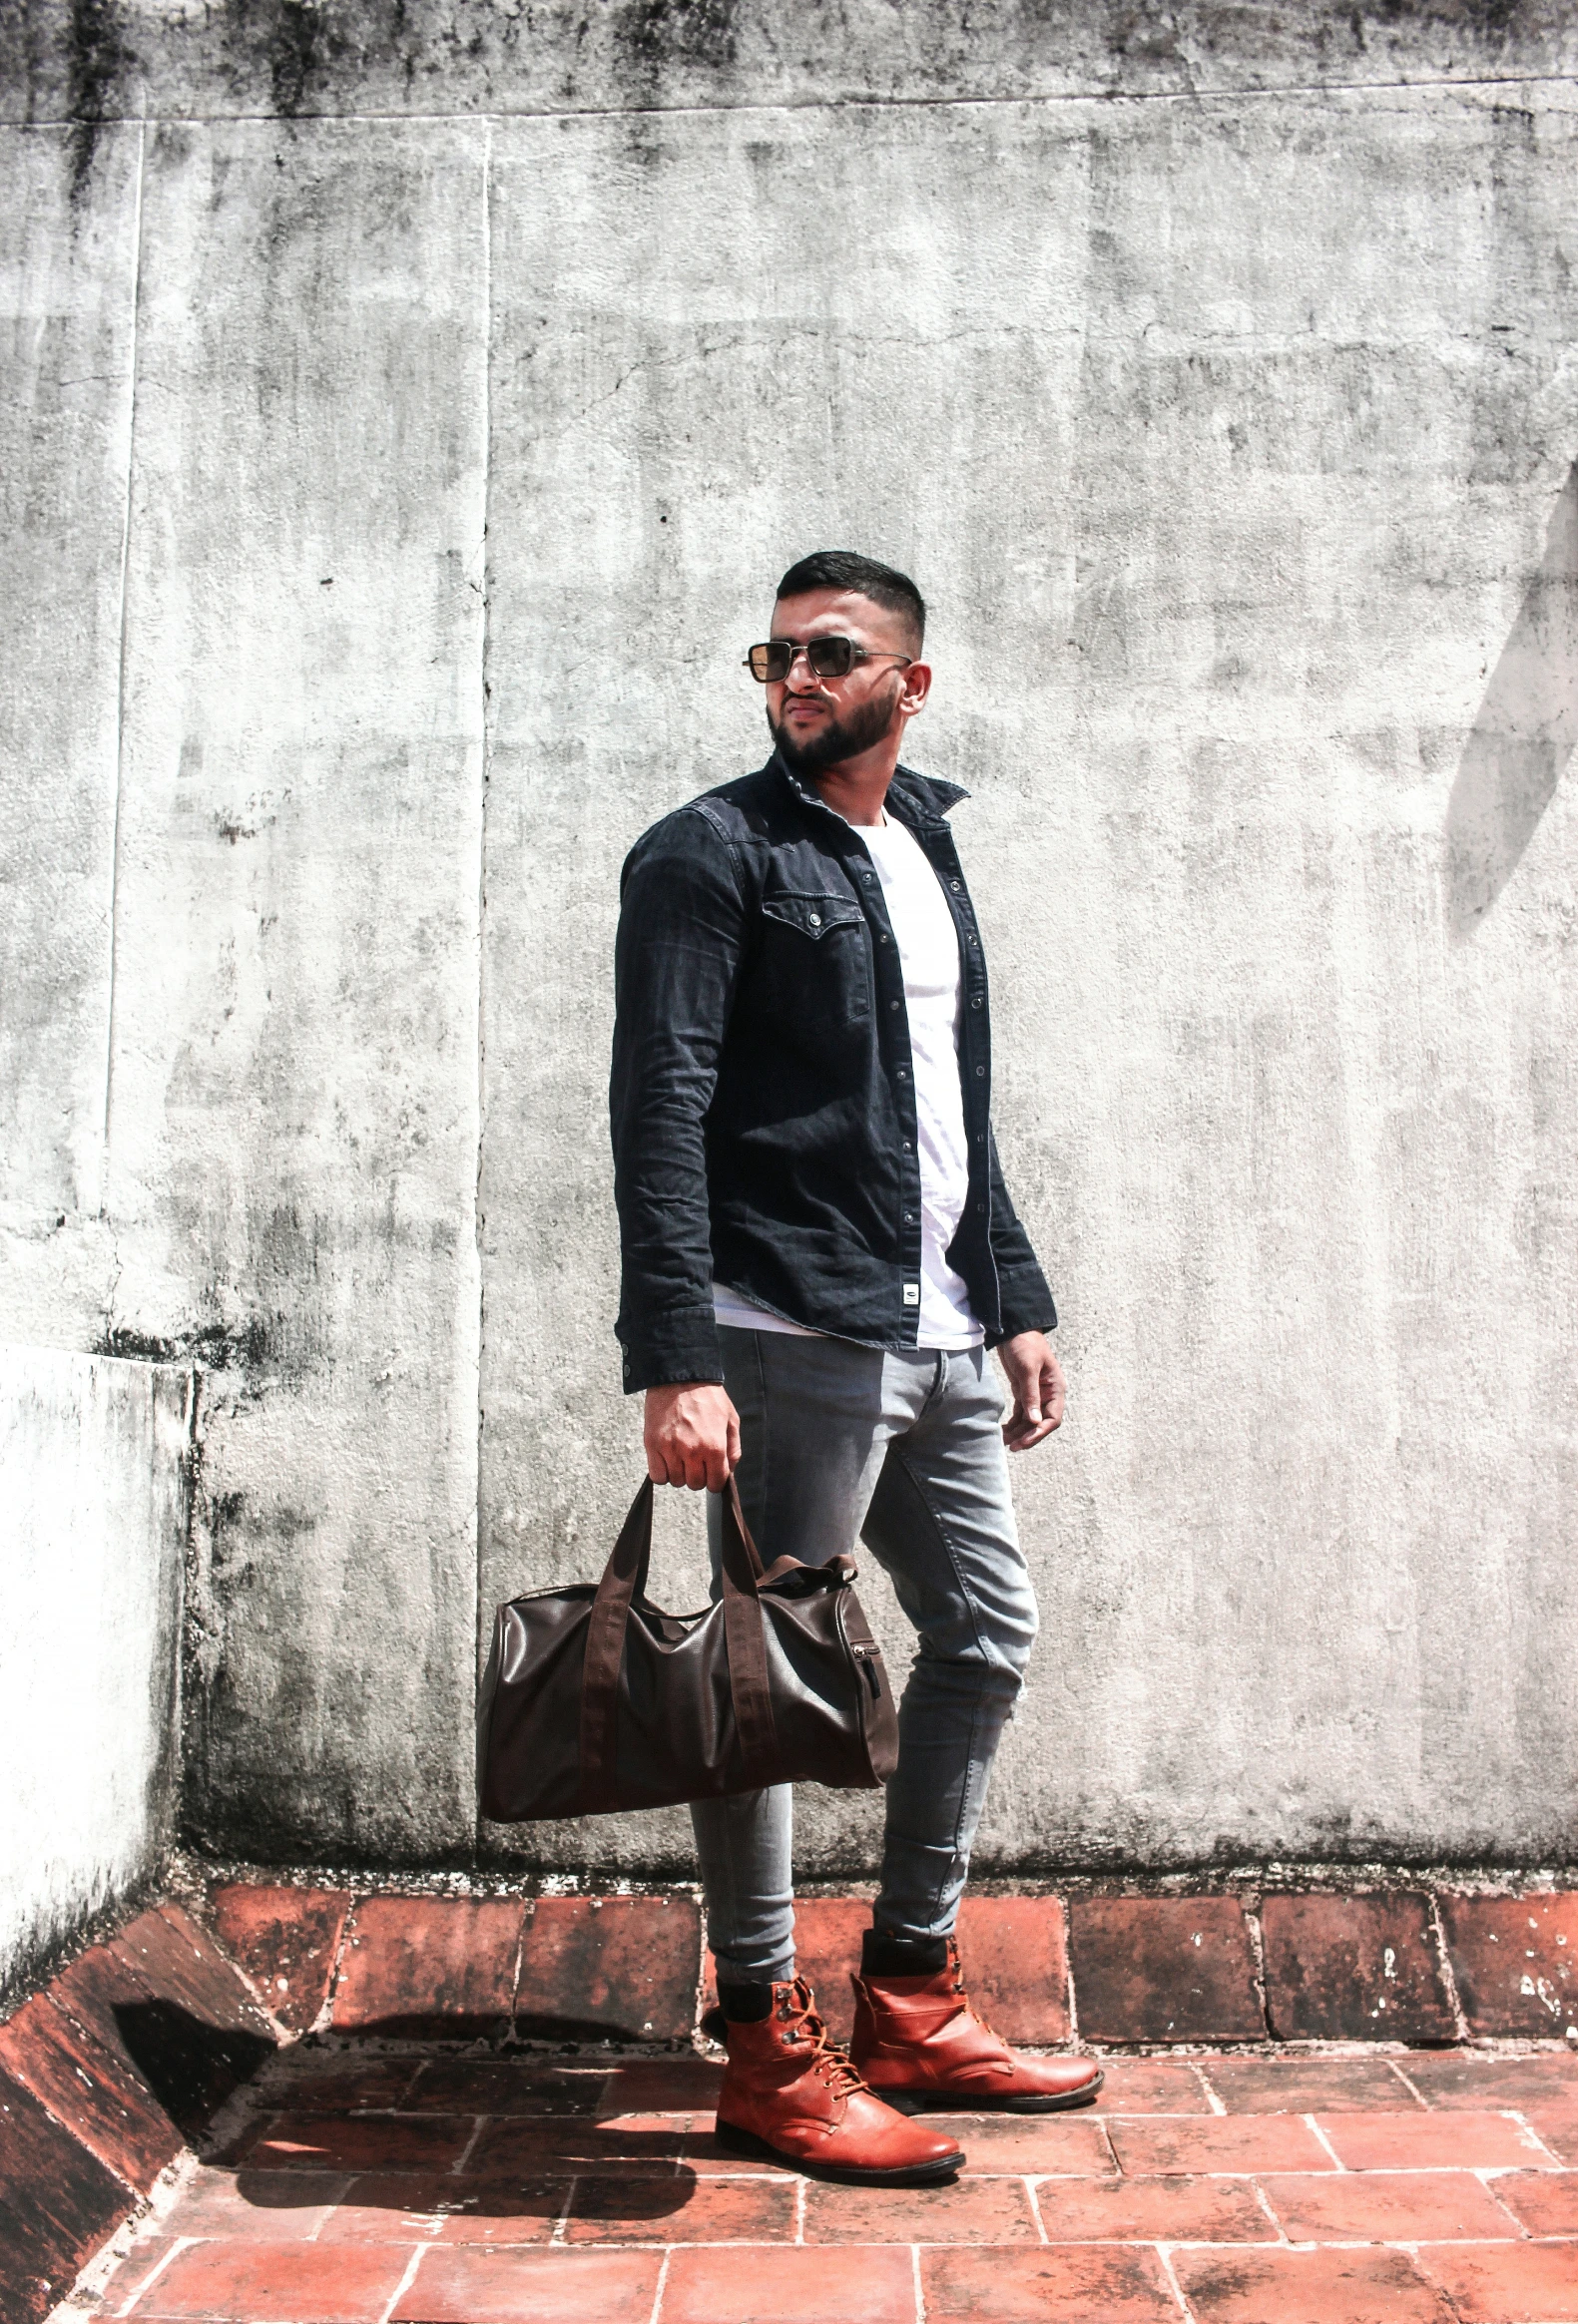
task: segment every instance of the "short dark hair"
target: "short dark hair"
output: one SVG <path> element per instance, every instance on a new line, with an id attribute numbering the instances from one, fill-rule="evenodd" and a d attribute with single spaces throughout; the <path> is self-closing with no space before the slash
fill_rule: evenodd
<path id="1" fill-rule="evenodd" d="M 923 646 L 926 608 L 917 586 L 903 573 L 852 551 L 818 551 L 799 560 L 783 575 L 776 594 L 780 600 L 823 589 L 850 591 L 862 595 L 878 606 L 902 616 L 918 650 Z"/>

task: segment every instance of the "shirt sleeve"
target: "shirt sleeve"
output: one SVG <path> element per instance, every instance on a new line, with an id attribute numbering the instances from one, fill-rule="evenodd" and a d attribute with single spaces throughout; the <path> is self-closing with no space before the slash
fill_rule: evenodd
<path id="1" fill-rule="evenodd" d="M 682 808 L 639 840 L 624 868 L 615 966 L 616 1016 L 609 1095 L 622 1262 L 621 1301 L 615 1329 L 624 1349 L 623 1383 L 627 1393 L 657 1385 L 724 1380 L 714 1307 L 705 1129 L 743 953 L 745 913 L 733 852 L 706 814 Z"/>
<path id="2" fill-rule="evenodd" d="M 1019 1219 L 1007 1189 L 993 1132 L 990 1136 L 990 1244 L 999 1284 L 1001 1330 L 990 1338 L 990 1345 L 1028 1330 L 1050 1331 L 1057 1326 L 1056 1304 L 1024 1227 Z"/>

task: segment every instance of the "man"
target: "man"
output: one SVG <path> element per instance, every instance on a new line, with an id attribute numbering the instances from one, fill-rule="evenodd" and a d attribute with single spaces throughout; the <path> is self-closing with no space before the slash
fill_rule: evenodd
<path id="1" fill-rule="evenodd" d="M 717 2133 L 730 2150 L 773 2154 L 863 2180 L 912 2181 L 955 2171 L 961 2150 L 907 2117 L 928 2104 L 1041 2110 L 1089 2101 L 1102 2081 L 1091 2061 L 1017 2057 L 969 2008 L 951 1935 L 991 1763 L 1035 1635 L 1036 1608 L 1012 1521 L 1004 1451 L 1027 1452 L 1061 1424 L 1065 1384 L 1045 1335 L 1056 1323 L 1052 1297 L 1006 1191 L 989 1124 L 990 1056 L 986 974 L 978 929 L 944 813 L 964 794 L 899 765 L 899 741 L 929 695 L 922 598 L 906 576 L 850 552 L 822 552 L 798 562 L 781 581 L 769 640 L 749 652 L 776 747 L 770 764 L 669 814 L 637 843 L 623 871 L 611 1109 L 624 1268 L 619 1320 L 627 1391 L 645 1390 L 645 1443 L 652 1479 L 718 1494 L 736 1470 L 747 1519 L 765 1555 L 820 1563 L 862 1539 L 887 1572 L 920 1644 L 899 1710 L 899 1765 L 888 1787 L 882 1882 L 863 1947 L 850 2056 L 832 2049 L 793 1962 L 790 1787 L 696 1804 L 693 1810 L 728 2055 Z M 994 1346 L 1014 1397 L 1007 1425 L 984 1356 Z M 720 1532 L 717 1500 L 709 1504 L 716 1580 Z"/>

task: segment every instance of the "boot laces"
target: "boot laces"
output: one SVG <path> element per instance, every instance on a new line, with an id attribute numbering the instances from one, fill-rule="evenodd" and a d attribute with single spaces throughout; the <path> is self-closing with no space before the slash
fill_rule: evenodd
<path id="1" fill-rule="evenodd" d="M 815 2008 L 811 1991 L 803 1979 L 797 1977 L 779 2004 L 779 2018 L 792 2028 L 787 2039 L 795 2046 L 808 2041 L 813 2052 L 807 2066 L 835 2095 L 849 2095 L 868 2087 L 844 2050 L 830 2040 L 827 2028 Z"/>

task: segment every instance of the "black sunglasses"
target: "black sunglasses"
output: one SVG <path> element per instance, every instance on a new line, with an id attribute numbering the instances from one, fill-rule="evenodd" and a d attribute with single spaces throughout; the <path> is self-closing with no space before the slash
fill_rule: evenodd
<path id="1" fill-rule="evenodd" d="M 816 637 L 802 646 L 789 641 L 776 640 L 751 646 L 744 664 L 760 684 L 780 684 L 787 680 L 797 656 L 803 652 L 810 672 L 821 679 L 846 677 L 856 663 L 872 659 L 887 659 L 909 666 L 914 658 L 897 654 L 885 654 L 867 649 L 845 636 Z"/>

